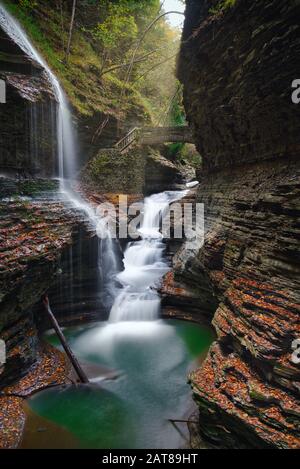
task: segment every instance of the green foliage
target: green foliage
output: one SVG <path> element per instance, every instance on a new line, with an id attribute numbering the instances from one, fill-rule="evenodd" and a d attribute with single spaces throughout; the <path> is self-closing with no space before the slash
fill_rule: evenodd
<path id="1" fill-rule="evenodd" d="M 98 23 L 96 27 L 91 31 L 93 38 L 99 40 L 103 49 L 112 53 L 117 50 L 120 50 L 120 44 L 122 44 L 122 49 L 127 47 L 137 37 L 138 29 L 135 19 L 127 3 L 123 1 L 117 3 L 105 2 L 100 9 L 105 9 L 105 17 L 104 21 Z"/>
<path id="2" fill-rule="evenodd" d="M 33 0 L 20 0 L 19 3 L 21 8 L 28 9 L 32 9 L 37 6 L 37 1 Z"/>
<path id="3" fill-rule="evenodd" d="M 184 145 L 183 143 L 173 143 L 168 146 L 168 156 L 173 160 L 177 159 L 180 155 L 183 149 Z"/>
<path id="4" fill-rule="evenodd" d="M 210 13 L 215 15 L 216 14 L 223 12 L 231 8 L 236 4 L 236 0 L 220 0 L 216 5 L 209 10 Z"/>
<path id="5" fill-rule="evenodd" d="M 119 120 L 128 118 L 139 123 L 146 122 L 158 123 L 169 110 L 173 116 L 180 110 L 170 107 L 170 100 L 176 90 L 177 82 L 175 77 L 176 59 L 180 41 L 180 33 L 172 28 L 164 17 L 146 35 L 137 53 L 137 58 L 147 55 L 147 59 L 134 64 L 128 84 L 127 79 L 128 66 L 123 66 L 130 61 L 137 42 L 151 21 L 159 15 L 161 0 L 78 0 L 71 46 L 71 51 L 67 64 L 65 60 L 65 51 L 68 38 L 72 2 L 58 1 L 51 3 L 44 0 L 8 0 L 6 4 L 11 12 L 21 23 L 35 45 L 40 51 L 60 80 L 74 107 L 80 114 L 90 116 L 98 113 L 110 115 Z M 179 123 L 179 114 L 175 120 Z M 113 68 L 119 65 L 124 65 L 118 68 Z"/>
<path id="6" fill-rule="evenodd" d="M 174 161 L 185 166 L 190 166 L 195 168 L 199 168 L 201 166 L 202 160 L 201 156 L 197 151 L 194 145 L 181 143 L 175 143 L 168 146 L 168 156 Z"/>
<path id="7" fill-rule="evenodd" d="M 172 105 L 170 111 L 170 115 L 169 124 L 173 126 L 178 126 L 187 124 L 186 123 L 185 114 L 182 97 L 183 90 L 181 85 L 178 83 L 179 89 L 172 103 Z"/>

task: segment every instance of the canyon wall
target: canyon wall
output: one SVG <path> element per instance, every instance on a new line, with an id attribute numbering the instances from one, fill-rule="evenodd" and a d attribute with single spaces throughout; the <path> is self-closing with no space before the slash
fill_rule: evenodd
<path id="1" fill-rule="evenodd" d="M 187 0 L 186 15 L 178 75 L 184 86 L 184 101 L 189 123 L 193 128 L 198 149 L 203 159 L 203 167 L 198 176 L 201 181 L 197 200 L 205 204 L 206 236 L 204 247 L 189 257 L 182 247 L 174 262 L 173 294 L 178 294 L 174 286 L 181 285 L 181 296 L 191 302 L 193 320 L 210 317 L 217 334 L 204 365 L 190 376 L 195 399 L 199 407 L 199 434 L 215 445 L 227 448 L 300 448 L 300 367 L 292 362 L 292 340 L 300 338 L 299 307 L 299 264 L 300 208 L 299 199 L 300 107 L 291 102 L 291 82 L 299 77 L 300 31 L 299 23 L 300 5 L 296 0 L 237 0 L 231 8 L 217 8 L 226 2 Z"/>
<path id="2" fill-rule="evenodd" d="M 50 190 L 49 182 L 26 181 L 18 184 L 12 180 L 0 178 L 0 192 L 20 194 L 10 200 L 0 198 L 0 338 L 6 343 L 6 363 L 0 365 L 0 388 L 20 378 L 36 363 L 38 356 L 38 329 L 47 325 L 46 316 L 41 304 L 41 296 L 48 291 L 53 309 L 60 319 L 66 312 L 77 316 L 91 310 L 95 311 L 99 292 L 97 277 L 94 273 L 97 269 L 97 255 L 94 251 L 98 244 L 94 231 L 89 228 L 82 213 L 76 213 L 68 208 L 66 204 L 56 198 L 56 187 L 52 186 L 52 197 L 45 198 L 45 189 Z M 29 183 L 32 190 L 43 190 L 40 195 L 36 193 L 31 201 L 20 198 L 25 191 L 29 196 Z M 80 277 L 80 284 L 78 287 L 78 277 Z M 79 271 L 78 263 L 82 264 Z"/>

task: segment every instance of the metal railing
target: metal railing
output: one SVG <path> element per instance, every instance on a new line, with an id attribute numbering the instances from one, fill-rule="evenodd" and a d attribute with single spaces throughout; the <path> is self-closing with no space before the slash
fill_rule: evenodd
<path id="1" fill-rule="evenodd" d="M 137 127 L 133 128 L 128 134 L 115 144 L 115 148 L 119 150 L 121 154 L 122 153 L 129 149 L 133 144 L 134 142 L 138 142 L 143 145 L 150 145 L 162 143 L 167 142 L 186 142 L 193 143 L 193 137 L 191 129 L 187 126 L 176 126 L 174 127 L 145 127 L 141 128 Z"/>
<path id="2" fill-rule="evenodd" d="M 135 127 L 124 137 L 118 142 L 115 144 L 115 148 L 116 148 L 122 153 L 132 145 L 138 138 L 138 134 L 139 128 Z"/>

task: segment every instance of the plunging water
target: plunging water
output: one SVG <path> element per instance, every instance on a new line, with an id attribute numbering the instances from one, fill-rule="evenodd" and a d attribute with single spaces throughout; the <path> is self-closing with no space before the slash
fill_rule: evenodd
<path id="1" fill-rule="evenodd" d="M 51 70 L 46 62 L 32 44 L 20 25 L 7 11 L 4 6 L 0 4 L 0 26 L 15 43 L 35 62 L 40 65 L 45 72 L 52 86 L 58 104 L 57 113 L 57 131 L 59 176 L 63 187 L 65 177 L 73 177 L 76 171 L 76 141 L 74 132 L 72 126 L 71 116 L 66 97 L 56 77 Z"/>
<path id="2" fill-rule="evenodd" d="M 95 230 L 97 229 L 99 220 L 94 209 L 78 194 L 71 189 L 71 184 L 66 180 L 75 178 L 77 168 L 77 150 L 76 133 L 74 130 L 71 118 L 71 114 L 65 94 L 58 80 L 51 70 L 46 62 L 31 43 L 26 34 L 18 22 L 7 11 L 4 6 L 0 4 L 0 25 L 7 34 L 31 59 L 42 67 L 46 74 L 55 94 L 57 105 L 56 127 L 58 163 L 59 177 L 61 190 L 66 200 L 71 203 L 74 207 L 84 212 Z M 113 294 L 111 289 L 113 288 L 112 278 L 117 272 L 117 251 L 115 243 L 111 240 L 108 232 L 106 239 L 99 239 L 99 247 L 98 251 L 99 261 L 98 261 L 100 267 L 101 263 L 100 254 L 105 252 L 106 262 L 109 266 L 101 276 L 104 286 L 110 296 Z M 36 124 L 32 122 L 33 128 Z"/>
<path id="3" fill-rule="evenodd" d="M 186 191 L 176 191 L 172 192 L 165 192 L 153 195 L 145 199 L 143 221 L 139 230 L 142 240 L 130 243 L 124 255 L 124 271 L 120 273 L 117 277 L 123 288 L 117 297 L 110 313 L 110 318 L 111 322 L 126 321 L 153 320 L 158 318 L 160 310 L 160 298 L 156 288 L 164 275 L 170 269 L 164 257 L 165 246 L 160 229 L 161 218 L 163 217 L 171 203 L 179 199 L 185 195 Z"/>

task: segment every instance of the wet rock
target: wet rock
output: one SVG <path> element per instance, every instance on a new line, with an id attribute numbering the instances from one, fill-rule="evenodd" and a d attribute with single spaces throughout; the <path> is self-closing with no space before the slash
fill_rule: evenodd
<path id="1" fill-rule="evenodd" d="M 180 184 L 182 181 L 182 176 L 177 166 L 172 162 L 163 156 L 162 156 L 160 152 L 153 149 L 148 149 L 147 154 L 145 169 L 145 192 L 148 194 L 170 190 L 176 189 L 176 184 Z"/>
<path id="2" fill-rule="evenodd" d="M 291 362 L 292 340 L 300 337 L 299 318 L 299 180 L 299 108 L 291 102 L 291 82 L 298 74 L 296 57 L 299 47 L 297 18 L 299 7 L 298 2 L 237 0 L 234 7 L 216 15 L 210 13 L 210 1 L 198 3 L 190 0 L 187 4 L 187 14 L 179 70 L 179 75 L 185 87 L 184 97 L 189 123 L 193 126 L 198 149 L 204 160 L 199 180 L 198 201 L 205 204 L 206 244 L 192 256 L 183 249 L 174 266 L 174 281 L 193 289 L 198 286 L 199 321 L 203 320 L 202 305 L 209 305 L 204 311 L 211 316 L 218 338 L 211 348 L 206 363 L 189 377 L 200 412 L 199 432 L 211 442 L 221 447 L 299 448 L 299 366 Z"/>
<path id="3" fill-rule="evenodd" d="M 69 256 L 71 246 L 79 243 L 85 233 L 85 239 L 90 239 L 93 235 L 86 227 L 86 222 L 82 213 L 76 213 L 63 202 L 56 198 L 55 192 L 52 199 L 48 197 L 23 198 L 19 195 L 12 198 L 0 201 L 0 338 L 6 342 L 7 358 L 5 365 L 0 369 L 0 387 L 4 386 L 25 374 L 36 361 L 38 341 L 37 328 L 39 321 L 44 315 L 41 308 L 36 312 L 35 304 L 40 302 L 40 297 L 56 283 L 59 276 L 62 259 Z M 34 181 L 27 181 L 27 191 L 29 182 L 32 192 Z M 67 292 L 62 291 L 62 295 L 69 296 Z M 85 312 L 82 304 L 81 312 Z M 20 185 L 25 187 L 25 181 Z M 19 188 L 19 182 L 14 185 Z"/>

